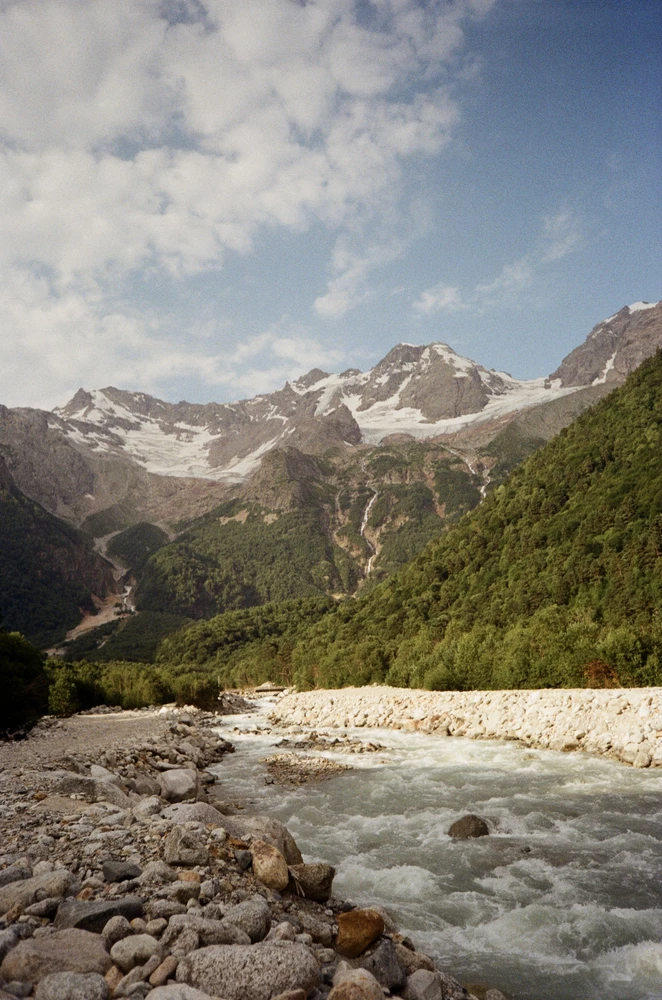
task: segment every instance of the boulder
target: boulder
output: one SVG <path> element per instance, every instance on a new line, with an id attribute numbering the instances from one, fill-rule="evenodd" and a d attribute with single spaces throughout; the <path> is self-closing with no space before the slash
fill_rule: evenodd
<path id="1" fill-rule="evenodd" d="M 13 924 L 8 928 L 0 932 L 0 963 L 9 952 L 24 938 L 30 936 L 32 930 L 25 924 Z"/>
<path id="2" fill-rule="evenodd" d="M 453 838 L 464 839 L 476 838 L 489 835 L 489 829 L 486 822 L 479 816 L 472 814 L 467 814 L 452 824 L 448 831 L 448 835 Z"/>
<path id="3" fill-rule="evenodd" d="M 132 934 L 133 930 L 128 920 L 124 916 L 118 915 L 110 918 L 104 926 L 102 932 L 102 936 L 107 949 L 109 950 L 115 943 Z"/>
<path id="4" fill-rule="evenodd" d="M 160 783 L 156 780 L 146 775 L 141 775 L 132 780 L 134 781 L 135 790 L 139 795 L 152 797 L 160 795 Z"/>
<path id="5" fill-rule="evenodd" d="M 161 773 L 159 780 L 160 782 L 161 796 L 169 802 L 179 802 L 195 799 L 197 792 L 197 771 L 192 769 L 174 768 Z"/>
<path id="6" fill-rule="evenodd" d="M 0 968 L 0 977 L 6 981 L 16 980 L 21 981 L 38 982 L 46 976 L 58 972 L 97 973 L 104 976 L 112 964 L 100 935 L 76 928 L 69 928 L 41 937 L 22 941 L 6 956 Z"/>
<path id="7" fill-rule="evenodd" d="M 407 973 L 400 962 L 393 942 L 385 937 L 371 953 L 360 959 L 360 967 L 371 973 L 381 986 L 391 990 L 400 989 L 405 985 L 407 978 Z"/>
<path id="8" fill-rule="evenodd" d="M 394 945 L 395 952 L 399 961 L 404 968 L 408 975 L 420 969 L 426 969 L 433 972 L 435 968 L 432 958 L 426 954 L 413 951 L 396 941 Z"/>
<path id="9" fill-rule="evenodd" d="M 129 880 L 139 878 L 143 870 L 136 865 L 128 862 L 108 859 L 103 863 L 102 870 L 105 881 L 111 883 L 118 883 Z"/>
<path id="10" fill-rule="evenodd" d="M 72 972 L 62 972 L 45 976 L 38 984 L 35 993 L 35 1000 L 107 1000 L 110 996 L 110 989 L 104 977 L 95 973 L 88 974 Z"/>
<path id="11" fill-rule="evenodd" d="M 384 933 L 384 919 L 377 911 L 368 909 L 355 909 L 348 912 L 339 914 L 337 919 L 338 925 L 338 931 L 336 943 L 336 950 L 342 955 L 348 958 L 355 958 L 363 952 Z"/>
<path id="12" fill-rule="evenodd" d="M 169 864 L 192 865 L 207 865 L 209 858 L 208 850 L 192 832 L 175 825 L 166 839 L 164 853 L 165 861 Z"/>
<path id="13" fill-rule="evenodd" d="M 159 942 L 152 936 L 145 934 L 139 934 L 132 936 L 127 936 L 118 941 L 111 947 L 110 956 L 113 962 L 126 973 L 138 965 L 143 965 L 154 955 L 159 951 Z"/>
<path id="14" fill-rule="evenodd" d="M 101 933 L 110 919 L 116 916 L 124 916 L 128 921 L 143 916 L 143 904 L 141 898 L 136 896 L 125 896 L 113 899 L 95 901 L 67 900 L 60 904 L 54 922 L 56 929 L 76 928 L 97 933 Z"/>
<path id="15" fill-rule="evenodd" d="M 185 982 L 214 996 L 222 997 L 226 1000 L 269 1000 L 276 994 L 291 990 L 301 989 L 308 993 L 319 984 L 319 967 L 313 954 L 306 946 L 299 944 L 261 942 L 250 946 L 215 946 L 204 948 L 181 959 L 176 973 L 178 982 Z"/>
<path id="16" fill-rule="evenodd" d="M 225 913 L 222 923 L 233 925 L 248 935 L 251 942 L 255 943 L 264 939 L 271 927 L 271 913 L 268 905 L 262 896 L 256 896 L 232 907 Z"/>
<path id="17" fill-rule="evenodd" d="M 336 872 L 333 866 L 322 863 L 313 863 L 311 864 L 298 864 L 290 866 L 291 883 L 290 887 L 295 894 L 303 893 L 304 897 L 321 903 L 327 902 L 331 895 L 332 883 Z"/>
<path id="18" fill-rule="evenodd" d="M 0 871 L 0 888 L 13 882 L 29 879 L 32 875 L 32 870 L 25 865 L 19 863 L 15 863 Z"/>
<path id="19" fill-rule="evenodd" d="M 147 820 L 151 817 L 160 813 L 163 806 L 162 800 L 156 795 L 152 795 L 133 804 L 132 809 L 135 818 L 141 821 Z"/>
<path id="20" fill-rule="evenodd" d="M 254 839 L 263 840 L 275 846 L 283 855 L 289 865 L 298 865 L 303 863 L 303 857 L 293 837 L 287 828 L 277 820 L 265 815 L 257 815 L 244 817 L 232 816 L 223 816 L 222 826 L 226 829 L 229 836 L 244 840 L 249 842 Z"/>
<path id="21" fill-rule="evenodd" d="M 287 887 L 290 878 L 286 859 L 278 849 L 271 844 L 261 840 L 254 840 L 251 845 L 251 852 L 254 875 L 267 887 L 280 892 Z"/>
<path id="22" fill-rule="evenodd" d="M 41 898 L 60 898 L 68 894 L 78 892 L 79 884 L 76 878 L 71 872 L 64 870 L 57 870 L 19 881 L 11 882 L 0 889 L 0 914 L 4 914 L 17 904 L 22 908 L 29 906 Z"/>
<path id="23" fill-rule="evenodd" d="M 309 913 L 302 911 L 298 915 L 302 928 L 303 932 L 309 934 L 315 942 L 321 943 L 325 947 L 331 947 L 333 943 L 333 931 L 332 924 Z"/>
<path id="24" fill-rule="evenodd" d="M 92 764 L 90 767 L 90 775 L 94 778 L 117 785 L 121 785 L 121 780 L 119 776 L 113 772 L 102 766 L 97 764 Z"/>
<path id="25" fill-rule="evenodd" d="M 125 810 L 131 805 L 129 797 L 115 784 L 109 781 L 83 775 L 73 772 L 52 772 L 49 776 L 53 784 L 54 791 L 58 794 L 68 796 L 73 794 L 82 796 L 86 801 L 91 803 L 105 801 Z"/>
<path id="26" fill-rule="evenodd" d="M 168 926 L 161 939 L 162 947 L 166 949 L 179 938 L 182 932 L 187 928 L 192 929 L 197 935 L 201 945 L 207 946 L 219 944 L 228 945 L 247 945 L 251 943 L 251 939 L 244 930 L 232 923 L 220 920 L 201 917 L 191 913 L 182 913 L 172 917 Z"/>

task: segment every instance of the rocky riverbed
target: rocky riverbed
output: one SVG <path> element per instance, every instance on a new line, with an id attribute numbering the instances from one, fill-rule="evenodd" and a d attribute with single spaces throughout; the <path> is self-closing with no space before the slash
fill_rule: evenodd
<path id="1" fill-rule="evenodd" d="M 587 689 L 516 690 L 477 692 L 432 692 L 374 686 L 282 694 L 270 717 L 275 725 L 312 727 L 323 729 L 358 727 L 389 728 L 479 739 L 502 739 L 519 741 L 523 746 L 567 751 L 581 750 L 594 755 L 605 756 L 639 768 L 662 767 L 662 688 L 593 690 Z"/>
<path id="2" fill-rule="evenodd" d="M 401 934 L 386 911 L 349 904 L 333 896 L 334 868 L 323 862 L 305 863 L 291 833 L 276 819 L 258 812 L 249 816 L 223 797 L 223 765 L 235 748 L 213 731 L 220 718 L 194 710 L 88 715 L 61 722 L 45 719 L 25 741 L 0 747 L 0 1000 L 34 996 L 38 1000 L 109 1000 L 112 996 L 161 1000 L 377 1000 L 390 995 L 415 1000 L 503 1000 L 505 994 L 486 985 L 466 988 Z"/>

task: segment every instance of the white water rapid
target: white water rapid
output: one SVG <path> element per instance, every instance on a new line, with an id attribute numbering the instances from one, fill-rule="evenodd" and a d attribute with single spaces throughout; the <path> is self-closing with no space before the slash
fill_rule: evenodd
<path id="1" fill-rule="evenodd" d="M 334 894 L 361 904 L 380 903 L 388 908 L 404 932 L 462 981 L 497 985 L 516 1000 L 661 1000 L 662 981 L 662 774 L 576 753 L 521 749 L 512 743 L 433 736 L 389 730 L 348 729 L 349 735 L 385 745 L 385 752 L 358 755 L 328 754 L 357 768 L 328 781 L 294 788 L 265 784 L 263 757 L 292 748 L 273 749 L 284 734 L 269 732 L 265 714 L 226 717 L 219 731 L 237 745 L 237 753 L 217 766 L 223 798 L 245 801 L 247 811 L 263 811 L 279 817 L 291 830 L 307 860 L 324 860 L 337 866 Z M 451 822 L 469 811 L 483 816 L 491 826 L 491 836 L 469 841 L 451 841 L 446 832 Z M 252 727 L 265 726 L 261 735 L 238 735 L 232 727 Z"/>
<path id="2" fill-rule="evenodd" d="M 371 547 L 372 553 L 369 558 L 366 569 L 366 578 L 370 573 L 372 568 L 372 564 L 376 555 L 376 547 L 365 536 L 365 530 L 367 526 L 371 510 L 379 494 L 375 490 L 373 495 L 365 508 L 360 529 L 360 535 L 365 538 L 366 543 Z"/>

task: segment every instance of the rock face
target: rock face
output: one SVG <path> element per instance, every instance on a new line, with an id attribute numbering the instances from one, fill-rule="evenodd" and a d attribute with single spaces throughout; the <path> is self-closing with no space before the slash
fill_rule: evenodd
<path id="1" fill-rule="evenodd" d="M 456 821 L 451 825 L 448 831 L 448 835 L 453 838 L 464 839 L 483 837 L 489 835 L 489 829 L 487 823 L 479 816 L 472 814 L 467 814 Z"/>
<path id="2" fill-rule="evenodd" d="M 69 929 L 55 932 L 48 936 L 22 941 L 6 956 L 0 968 L 0 977 L 7 981 L 24 981 L 37 982 L 48 975 L 57 972 L 97 973 L 103 976 L 108 970 L 112 963 L 100 936 L 83 930 L 75 929 Z"/>
<path id="3" fill-rule="evenodd" d="M 355 958 L 363 952 L 384 933 L 384 919 L 376 910 L 364 909 L 357 909 L 338 915 L 338 932 L 336 946 L 339 953 L 349 958 Z"/>
<path id="4" fill-rule="evenodd" d="M 239 946 L 214 946 L 202 949 L 182 959 L 177 970 L 177 981 L 186 983 L 225 1000 L 269 1000 L 275 994 L 289 990 L 302 989 L 309 993 L 319 982 L 319 968 L 313 954 L 304 945 L 284 943 L 280 946 L 263 942 L 247 948 Z"/>

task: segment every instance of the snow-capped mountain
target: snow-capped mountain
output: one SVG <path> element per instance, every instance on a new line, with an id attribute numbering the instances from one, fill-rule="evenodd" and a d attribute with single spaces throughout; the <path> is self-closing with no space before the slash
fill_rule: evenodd
<path id="1" fill-rule="evenodd" d="M 444 343 L 425 346 L 399 344 L 369 372 L 350 370 L 336 376 L 316 369 L 274 393 L 231 404 L 170 404 L 146 395 L 109 388 L 77 392 L 70 403 L 54 412 L 49 426 L 98 454 L 127 455 L 148 471 L 159 475 L 209 478 L 224 481 L 240 481 L 254 471 L 266 451 L 286 443 L 314 452 L 336 445 L 376 444 L 392 434 L 404 434 L 421 439 L 455 432 L 464 427 L 574 392 L 556 379 L 517 380 L 505 373 L 490 371 L 457 354 Z"/>

